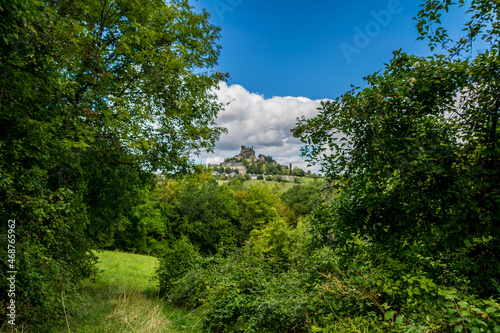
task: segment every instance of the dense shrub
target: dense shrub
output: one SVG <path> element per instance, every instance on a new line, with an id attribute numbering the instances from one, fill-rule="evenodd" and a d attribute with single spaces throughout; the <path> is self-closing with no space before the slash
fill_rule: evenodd
<path id="1" fill-rule="evenodd" d="M 469 294 L 462 286 L 445 286 L 417 268 L 410 273 L 400 274 L 404 264 L 382 253 L 374 255 L 372 245 L 361 239 L 355 239 L 356 247 L 347 269 L 336 249 L 327 248 L 308 250 L 308 232 L 306 226 L 290 230 L 275 221 L 259 231 L 262 238 L 253 237 L 245 247 L 236 250 L 224 249 L 214 256 L 205 258 L 197 257 L 188 263 L 182 262 L 181 271 L 174 265 L 173 271 L 181 273 L 162 279 L 170 284 L 168 295 L 176 304 L 192 307 L 199 307 L 204 310 L 203 327 L 206 332 L 425 332 L 497 332 L 500 328 L 500 305 L 494 298 L 482 299 Z M 295 251 L 282 251 L 287 248 L 295 248 Z M 300 237 L 290 237 L 294 231 Z"/>
<path id="2" fill-rule="evenodd" d="M 247 247 L 210 258 L 200 260 L 174 284 L 170 294 L 174 302 L 192 307 L 203 305 L 205 312 L 203 323 L 205 331 L 218 332 L 222 331 L 229 332 L 239 331 L 252 332 L 299 332 L 306 331 L 304 324 L 307 320 L 309 295 L 301 291 L 311 287 L 307 282 L 308 278 L 297 270 L 283 271 L 278 271 L 263 258 L 253 254 L 251 248 Z"/>
<path id="3" fill-rule="evenodd" d="M 170 245 L 164 252 L 159 259 L 159 265 L 156 273 L 159 280 L 159 289 L 162 294 L 168 294 L 171 290 L 176 281 L 192 268 L 195 263 L 201 258 L 196 249 L 187 239 L 186 237 L 183 237 Z"/>

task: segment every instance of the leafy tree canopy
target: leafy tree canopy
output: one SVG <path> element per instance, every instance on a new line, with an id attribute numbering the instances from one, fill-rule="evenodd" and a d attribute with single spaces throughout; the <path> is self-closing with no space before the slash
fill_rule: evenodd
<path id="1" fill-rule="evenodd" d="M 318 211 L 312 226 L 317 244 L 330 244 L 343 251 L 348 259 L 357 246 L 353 239 L 361 239 L 374 249 L 372 253 L 388 253 L 409 269 L 421 269 L 445 280 L 464 276 L 472 283 L 474 291 L 486 295 L 499 292 L 500 215 L 498 203 L 500 199 L 499 146 L 498 118 L 500 106 L 498 25 L 500 11 L 498 3 L 472 0 L 471 14 L 475 21 L 467 25 L 467 38 L 476 38 L 482 25 L 476 25 L 476 20 L 492 27 L 488 31 L 492 47 L 473 59 L 463 60 L 438 55 L 428 58 L 417 57 L 396 51 L 392 60 L 383 71 L 366 77 L 368 88 L 354 89 L 335 100 L 322 103 L 319 115 L 311 119 L 301 118 L 293 132 L 308 145 L 302 152 L 311 162 L 320 164 L 338 194 L 334 202 Z M 451 2 L 426 1 L 419 15 L 419 27 L 428 18 L 439 24 L 439 19 L 434 17 L 435 13 L 450 6 Z M 441 30 L 435 30 L 430 42 L 447 41 Z M 432 259 L 418 261 L 419 256 Z M 449 49 L 455 53 L 455 46 Z"/>
<path id="2" fill-rule="evenodd" d="M 124 229 L 135 196 L 152 183 L 152 173 L 158 170 L 173 172 L 189 168 L 189 154 L 212 149 L 223 129 L 216 126 L 215 117 L 223 106 L 216 100 L 215 89 L 225 75 L 214 70 L 219 54 L 219 28 L 210 24 L 208 12 L 195 13 L 187 0 L 160 1 L 154 0 L 141 1 L 129 0 L 6 1 L 0 0 L 0 121 L 2 130 L 0 134 L 0 214 L 4 220 L 16 218 L 19 252 L 24 254 L 19 261 L 18 289 L 19 313 L 29 317 L 28 307 L 43 324 L 42 313 L 61 316 L 61 290 L 69 292 L 71 284 L 90 272 L 93 260 L 90 249 L 113 244 L 115 233 Z"/>

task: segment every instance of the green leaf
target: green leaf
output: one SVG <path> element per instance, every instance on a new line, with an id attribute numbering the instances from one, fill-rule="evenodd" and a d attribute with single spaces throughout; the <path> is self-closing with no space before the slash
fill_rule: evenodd
<path id="1" fill-rule="evenodd" d="M 398 323 L 398 325 L 401 324 L 403 322 L 404 316 L 400 315 L 398 316 L 397 316 L 395 321 L 397 325 Z"/>
<path id="2" fill-rule="evenodd" d="M 492 313 L 497 311 L 497 309 L 493 307 L 488 307 L 485 311 L 488 313 Z"/>
<path id="3" fill-rule="evenodd" d="M 500 325 L 498 325 L 494 327 L 494 331 L 495 333 L 499 333 L 500 331 Z"/>
<path id="4" fill-rule="evenodd" d="M 384 319 L 385 321 L 389 320 L 393 318 L 395 313 L 393 312 L 395 311 L 387 311 L 384 315 Z"/>
<path id="5" fill-rule="evenodd" d="M 455 332 L 459 332 L 462 331 L 463 327 L 463 325 L 459 325 L 455 326 L 454 330 Z"/>
<path id="6" fill-rule="evenodd" d="M 474 320 L 474 321 L 486 327 L 489 325 L 485 322 L 481 320 L 477 319 Z"/>

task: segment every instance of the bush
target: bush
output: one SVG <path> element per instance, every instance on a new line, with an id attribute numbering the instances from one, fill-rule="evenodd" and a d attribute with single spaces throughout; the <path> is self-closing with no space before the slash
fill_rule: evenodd
<path id="1" fill-rule="evenodd" d="M 280 176 L 282 175 L 274 175 L 272 178 L 273 181 L 278 182 L 282 182 L 285 180 Z"/>
<path id="2" fill-rule="evenodd" d="M 284 271 L 276 273 L 264 258 L 254 255 L 249 247 L 228 252 L 225 256 L 219 255 L 198 261 L 195 267 L 181 277 L 174 285 L 172 292 L 172 299 L 179 304 L 190 306 L 204 305 L 205 313 L 202 322 L 204 330 L 211 332 L 233 332 L 237 331 L 254 332 L 307 332 L 307 316 L 311 312 L 307 302 L 314 296 L 307 292 L 312 290 L 308 284 L 308 276 L 297 270 Z"/>
<path id="3" fill-rule="evenodd" d="M 202 306 L 204 313 L 202 324 L 206 332 L 386 332 L 498 332 L 500 320 L 500 304 L 494 299 L 480 299 L 457 287 L 441 285 L 416 269 L 410 274 L 401 274 L 402 263 L 395 260 L 382 253 L 374 257 L 370 244 L 359 239 L 355 240 L 358 249 L 352 256 L 348 269 L 344 266 L 333 249 L 324 248 L 306 252 L 307 226 L 300 222 L 297 229 L 288 230 L 277 220 L 264 227 L 245 247 L 239 249 L 219 251 L 217 255 L 206 258 L 199 257 L 180 267 L 190 267 L 171 280 L 169 296 L 177 304 L 192 307 Z M 296 251 L 282 251 L 288 244 L 294 244 Z M 296 237 L 284 236 L 296 233 Z M 280 258 L 280 264 L 274 258 Z"/>
<path id="4" fill-rule="evenodd" d="M 182 237 L 171 245 L 159 259 L 159 266 L 156 272 L 159 282 L 160 293 L 168 295 L 174 284 L 179 279 L 194 266 L 195 263 L 201 259 L 195 247 L 190 243 L 186 237 Z"/>
<path id="5" fill-rule="evenodd" d="M 261 229 L 254 229 L 251 233 L 249 244 L 256 256 L 264 257 L 270 263 L 279 267 L 286 267 L 299 259 L 305 254 L 304 243 L 307 238 L 305 234 L 305 230 L 307 226 L 303 220 L 299 221 L 297 228 L 292 228 L 279 218 L 276 218 L 268 223 Z"/>

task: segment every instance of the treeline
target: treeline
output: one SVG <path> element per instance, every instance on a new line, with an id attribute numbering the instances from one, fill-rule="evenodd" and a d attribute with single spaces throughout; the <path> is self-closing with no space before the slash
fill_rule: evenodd
<path id="1" fill-rule="evenodd" d="M 234 179 L 220 186 L 208 171 L 198 166 L 195 173 L 189 176 L 170 178 L 158 181 L 155 188 L 144 191 L 136 197 L 129 214 L 123 217 L 127 220 L 122 231 L 117 233 L 113 243 L 109 248 L 139 253 L 161 256 L 167 248 L 183 237 L 193 245 L 199 253 L 206 256 L 215 254 L 220 246 L 232 248 L 241 247 L 250 237 L 251 232 L 264 227 L 276 220 L 291 229 L 295 227 L 300 219 L 309 214 L 323 201 L 322 188 L 323 182 L 316 180 L 305 185 L 295 186 L 284 192 L 278 183 L 256 186 L 244 189 L 240 180 Z"/>

